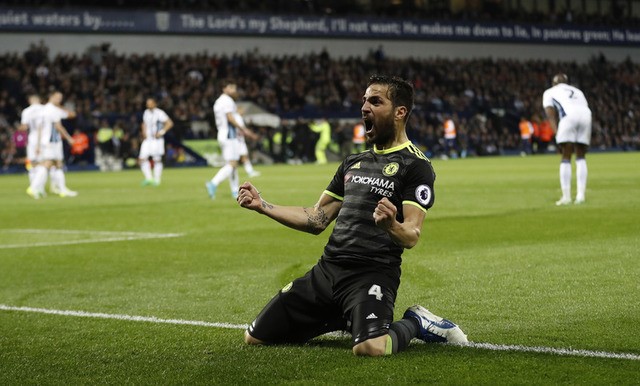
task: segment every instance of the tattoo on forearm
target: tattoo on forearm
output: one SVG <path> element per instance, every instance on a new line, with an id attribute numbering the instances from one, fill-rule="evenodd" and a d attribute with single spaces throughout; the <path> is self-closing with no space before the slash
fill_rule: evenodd
<path id="1" fill-rule="evenodd" d="M 324 230 L 329 223 L 329 219 L 323 209 L 316 205 L 312 208 L 303 208 L 304 212 L 306 213 L 308 218 L 307 225 L 307 231 L 320 231 Z"/>
<path id="2" fill-rule="evenodd" d="M 271 209 L 269 210 L 273 209 L 273 205 L 263 200 L 262 200 L 261 204 L 263 209 Z"/>

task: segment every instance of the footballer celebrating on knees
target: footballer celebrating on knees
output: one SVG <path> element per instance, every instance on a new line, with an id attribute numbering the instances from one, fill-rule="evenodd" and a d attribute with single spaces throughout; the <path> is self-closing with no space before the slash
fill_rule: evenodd
<path id="1" fill-rule="evenodd" d="M 393 322 L 394 307 L 399 285 L 403 250 L 415 246 L 419 239 L 427 210 L 433 205 L 435 173 L 429 160 L 408 139 L 405 127 L 413 107 L 414 93 L 412 85 L 403 79 L 377 75 L 371 77 L 363 97 L 362 115 L 366 130 L 366 142 L 373 146 L 369 151 L 348 156 L 341 164 L 327 188 L 313 207 L 279 206 L 266 201 L 249 181 L 241 185 L 237 199 L 240 206 L 267 216 L 287 227 L 318 235 L 335 219 L 335 225 L 319 261 L 304 275 L 281 289 L 261 311 L 245 333 L 245 343 L 252 344 L 302 343 L 327 332 L 340 330 L 352 333 L 353 354 L 372 356 L 388 355 L 406 349 L 413 338 L 419 338 L 427 342 L 466 343 L 468 338 L 457 325 L 432 313 L 422 306 L 416 305 L 408 308 L 400 320 Z"/>

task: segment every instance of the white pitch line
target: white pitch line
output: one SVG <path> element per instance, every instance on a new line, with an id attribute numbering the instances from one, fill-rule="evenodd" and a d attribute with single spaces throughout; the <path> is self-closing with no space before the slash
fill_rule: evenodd
<path id="1" fill-rule="evenodd" d="M 568 349 L 548 347 L 534 346 L 510 345 L 500 345 L 488 343 L 480 343 L 470 342 L 465 346 L 496 351 L 509 351 L 533 353 L 554 354 L 564 356 L 573 356 L 614 359 L 640 360 L 640 355 L 629 353 L 616 353 L 601 351 L 596 351 L 580 349 Z"/>
<path id="2" fill-rule="evenodd" d="M 65 240 L 46 242 L 40 242 L 24 244 L 10 244 L 0 245 L 0 249 L 24 248 L 50 246 L 69 245 L 92 243 L 122 241 L 161 238 L 171 238 L 185 235 L 181 233 L 156 233 L 134 232 L 101 231 L 81 230 L 57 230 L 35 229 L 0 229 L 0 233 L 43 234 L 87 234 L 95 236 L 102 236 L 106 238 L 74 240 Z"/>
<path id="3" fill-rule="evenodd" d="M 198 326 L 207 327 L 233 329 L 247 329 L 249 325 L 243 324 L 236 324 L 213 322 L 183 320 L 179 319 L 165 319 L 154 317 L 136 316 L 121 314 L 94 313 L 82 311 L 60 310 L 26 307 L 17 307 L 0 304 L 0 310 L 7 311 L 39 313 L 63 316 L 69 316 L 142 322 Z M 610 359 L 619 359 L 640 361 L 640 355 L 631 353 L 619 353 L 578 349 L 568 349 L 537 346 L 505 345 L 472 342 L 459 346 L 496 351 L 518 352 L 550 354 L 556 355 L 599 358 Z M 337 336 L 343 336 L 342 333 Z"/>
<path id="4" fill-rule="evenodd" d="M 248 325 L 221 323 L 198 321 L 194 321 L 175 319 L 165 319 L 154 317 L 136 316 L 121 314 L 92 313 L 82 311 L 60 310 L 26 307 L 16 307 L 0 304 L 0 310 L 37 313 L 65 316 L 85 317 L 89 318 L 110 319 L 129 321 L 157 323 L 169 324 L 188 325 L 219 328 L 238 329 L 247 329 Z"/>
<path id="5" fill-rule="evenodd" d="M 48 234 L 52 233 L 67 234 L 86 234 L 109 235 L 155 235 L 156 233 L 145 232 L 125 231 L 109 231 L 87 230 L 54 229 L 25 229 L 14 228 L 10 229 L 0 229 L 0 232 L 5 233 L 17 233 Z"/>

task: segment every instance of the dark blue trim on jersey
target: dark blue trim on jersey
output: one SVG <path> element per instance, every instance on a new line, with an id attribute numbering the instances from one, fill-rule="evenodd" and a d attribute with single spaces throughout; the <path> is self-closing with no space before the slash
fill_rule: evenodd
<path id="1" fill-rule="evenodd" d="M 566 116 L 566 112 L 564 110 L 562 106 L 557 100 L 553 99 L 552 100 L 553 104 L 556 109 L 557 110 L 559 115 L 559 119 L 561 119 Z"/>
<path id="2" fill-rule="evenodd" d="M 228 124 L 228 132 L 227 139 L 233 139 L 237 138 L 237 130 L 229 121 Z"/>
<path id="3" fill-rule="evenodd" d="M 56 130 L 56 126 L 53 122 L 51 125 L 51 134 L 49 140 L 50 143 L 57 143 L 61 141 L 61 136 L 57 129 Z"/>

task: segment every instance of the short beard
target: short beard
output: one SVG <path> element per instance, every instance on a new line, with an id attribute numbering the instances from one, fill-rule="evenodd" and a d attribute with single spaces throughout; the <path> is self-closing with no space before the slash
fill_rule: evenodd
<path id="1" fill-rule="evenodd" d="M 382 122 L 380 126 L 376 126 L 375 132 L 375 136 L 371 137 L 366 136 L 366 143 L 370 145 L 376 145 L 378 146 L 385 145 L 391 141 L 395 135 L 395 123 L 393 117 L 388 117 L 390 118 Z"/>

